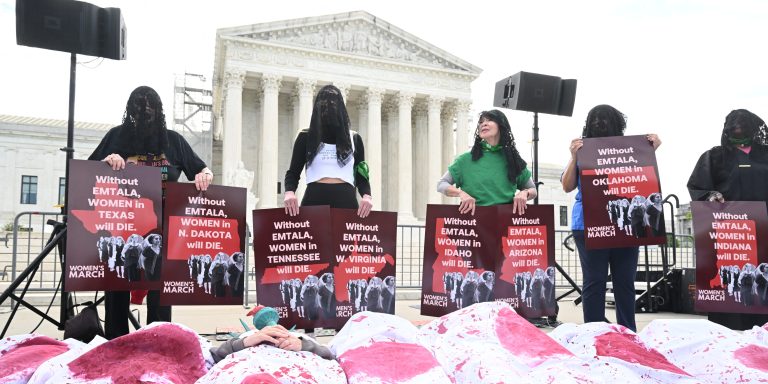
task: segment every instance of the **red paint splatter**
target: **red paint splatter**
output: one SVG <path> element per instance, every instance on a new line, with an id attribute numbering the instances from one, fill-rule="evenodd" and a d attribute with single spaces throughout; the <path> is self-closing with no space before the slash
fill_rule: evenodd
<path id="1" fill-rule="evenodd" d="M 756 345 L 749 345 L 739 349 L 734 352 L 734 357 L 744 365 L 747 367 L 763 371 L 768 373 L 768 348 Z"/>
<path id="2" fill-rule="evenodd" d="M 463 367 L 469 360 L 470 359 L 465 359 L 460 363 L 456 365 L 454 371 L 460 371 Z"/>
<path id="3" fill-rule="evenodd" d="M 358 376 L 379 379 L 383 382 L 394 383 L 405 381 L 425 373 L 440 365 L 432 354 L 425 348 L 420 345 L 390 342 L 378 342 L 373 344 L 349 350 L 338 358 L 339 363 L 349 379 Z"/>
<path id="4" fill-rule="evenodd" d="M 0 379 L 22 372 L 27 380 L 42 363 L 69 350 L 68 345 L 51 338 L 44 336 L 30 338 L 16 345 L 11 349 L 4 351 L 0 356 Z"/>
<path id="5" fill-rule="evenodd" d="M 690 376 L 689 374 L 670 362 L 662 355 L 654 349 L 649 349 L 640 343 L 636 335 L 627 333 L 621 333 L 609 332 L 595 337 L 595 346 L 597 355 L 612 357 L 635 364 L 639 364 L 648 367 L 671 372 L 683 375 Z"/>
<path id="6" fill-rule="evenodd" d="M 500 344 L 512 354 L 521 357 L 530 357 L 539 359 L 539 361 L 532 363 L 528 363 L 529 366 L 535 366 L 547 359 L 545 358 L 557 355 L 572 356 L 571 352 L 566 349 L 530 323 L 530 322 L 518 315 L 508 307 L 504 307 L 499 312 L 496 324 L 496 335 L 500 342 Z"/>
<path id="7" fill-rule="evenodd" d="M 266 373 L 256 374 L 250 375 L 244 378 L 241 382 L 241 384 L 280 384 L 280 381 L 276 379 L 272 376 Z"/>
<path id="8" fill-rule="evenodd" d="M 202 355 L 199 343 L 195 335 L 176 326 L 167 324 L 123 336 L 101 345 L 84 354 L 69 364 L 69 368 L 75 377 L 93 380 L 101 378 L 108 378 L 117 383 L 139 382 L 143 375 L 150 373 L 163 377 L 175 383 L 193 383 L 206 373 L 205 362 Z"/>

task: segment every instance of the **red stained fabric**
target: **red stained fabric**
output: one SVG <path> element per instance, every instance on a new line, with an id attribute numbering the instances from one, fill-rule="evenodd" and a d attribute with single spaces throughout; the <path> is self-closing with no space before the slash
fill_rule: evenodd
<path id="1" fill-rule="evenodd" d="M 44 362 L 69 350 L 68 345 L 51 338 L 44 336 L 32 338 L 18 344 L 13 348 L 0 354 L 0 379 L 16 374 L 19 372 L 24 372 L 27 379 L 32 375 L 37 368 Z"/>
<path id="2" fill-rule="evenodd" d="M 734 352 L 734 357 L 741 363 L 750 368 L 760 370 L 764 372 L 768 372 L 768 348 L 756 345 L 749 345 L 739 349 Z"/>
<path id="3" fill-rule="evenodd" d="M 176 326 L 168 324 L 123 336 L 101 345 L 86 353 L 69 364 L 69 368 L 75 377 L 92 380 L 103 378 L 111 378 L 114 383 L 125 383 L 138 382 L 143 375 L 151 373 L 164 377 L 177 384 L 193 383 L 206 373 L 205 362 L 196 336 Z"/>
<path id="4" fill-rule="evenodd" d="M 512 354 L 518 356 L 536 358 L 542 361 L 549 357 L 557 355 L 561 355 L 572 356 L 571 352 L 566 349 L 530 323 L 522 317 L 513 312 L 510 308 L 505 307 L 498 313 L 496 328 L 496 334 L 502 346 Z M 520 344 L 521 339 L 525 341 L 524 344 Z"/>
<path id="5" fill-rule="evenodd" d="M 358 377 L 378 378 L 383 383 L 396 383 L 408 380 L 425 373 L 438 366 L 438 362 L 427 349 L 419 345 L 389 342 L 378 342 L 373 344 L 349 350 L 339 357 L 338 361 L 349 378 Z"/>
<path id="6" fill-rule="evenodd" d="M 688 376 L 690 375 L 670 362 L 656 350 L 645 348 L 639 341 L 636 335 L 625 333 L 619 333 L 609 332 L 596 337 L 595 342 L 596 352 L 598 356 L 607 356 L 612 357 L 632 363 L 641 365 L 659 370 L 663 370 Z"/>

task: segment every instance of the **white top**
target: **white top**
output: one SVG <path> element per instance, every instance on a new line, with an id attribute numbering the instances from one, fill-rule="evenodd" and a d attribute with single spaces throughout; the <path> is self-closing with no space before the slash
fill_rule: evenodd
<path id="1" fill-rule="evenodd" d="M 352 136 L 352 153 L 348 156 L 352 157 L 347 161 L 345 166 L 340 167 L 336 155 L 336 144 L 323 143 L 322 147 L 319 149 L 311 164 L 306 167 L 306 171 L 307 183 L 311 183 L 319 180 L 323 178 L 338 178 L 354 186 L 354 153 L 355 149 L 354 144 L 354 139 Z"/>

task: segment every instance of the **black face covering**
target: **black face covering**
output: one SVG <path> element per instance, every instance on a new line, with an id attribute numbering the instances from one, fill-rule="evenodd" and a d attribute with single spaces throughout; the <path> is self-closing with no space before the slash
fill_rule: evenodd
<path id="1" fill-rule="evenodd" d="M 730 112 L 726 117 L 721 138 L 721 146 L 746 146 L 751 145 L 755 142 L 764 145 L 764 123 L 759 117 L 748 111 L 743 109 L 739 109 Z"/>
<path id="2" fill-rule="evenodd" d="M 332 136 L 336 133 L 334 128 L 342 127 L 344 123 L 340 118 L 341 114 L 339 112 L 339 104 L 344 102 L 341 95 L 334 90 L 330 89 L 324 91 L 318 95 L 318 104 L 323 130 L 323 139 L 327 136 Z"/>
<path id="3" fill-rule="evenodd" d="M 625 117 L 622 113 L 611 106 L 607 105 L 598 105 L 590 110 L 587 117 L 584 130 L 582 136 L 586 138 L 621 136 L 626 128 L 626 122 Z"/>
<path id="4" fill-rule="evenodd" d="M 158 155 L 163 152 L 164 123 L 162 115 L 162 105 L 156 92 L 148 87 L 139 87 L 131 94 L 126 110 L 126 118 L 130 120 L 130 124 L 124 124 L 123 141 L 129 155 L 142 155 L 147 154 Z"/>
<path id="5" fill-rule="evenodd" d="M 610 131 L 607 119 L 599 117 L 595 119 L 589 124 L 593 133 L 597 137 L 602 137 L 607 135 Z"/>

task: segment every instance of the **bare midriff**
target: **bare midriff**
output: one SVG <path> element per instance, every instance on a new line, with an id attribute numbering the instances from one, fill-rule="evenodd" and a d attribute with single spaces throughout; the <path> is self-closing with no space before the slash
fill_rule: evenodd
<path id="1" fill-rule="evenodd" d="M 332 178 L 324 177 L 326 178 L 322 178 L 316 181 L 317 183 L 332 184 L 339 184 L 346 183 L 345 181 L 339 178 Z"/>

